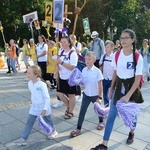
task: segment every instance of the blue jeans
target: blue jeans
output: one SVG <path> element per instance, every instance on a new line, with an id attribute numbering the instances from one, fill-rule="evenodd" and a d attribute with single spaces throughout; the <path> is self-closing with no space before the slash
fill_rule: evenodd
<path id="1" fill-rule="evenodd" d="M 106 124 L 105 129 L 103 140 L 108 141 L 110 137 L 110 135 L 112 131 L 114 123 L 115 120 L 118 113 L 117 111 L 116 104 L 115 106 L 113 102 L 114 100 L 114 93 L 115 93 L 114 91 L 110 105 L 110 109 Z M 134 122 L 133 129 L 130 130 L 132 130 L 136 128 L 136 125 L 137 119 L 136 117 L 134 121 L 133 124 Z"/>
<path id="2" fill-rule="evenodd" d="M 12 59 L 14 58 L 10 58 L 10 65 L 13 70 L 14 74 L 15 73 L 17 72 L 16 67 L 16 58 Z"/>
<path id="3" fill-rule="evenodd" d="M 26 124 L 21 137 L 26 140 L 28 139 L 29 135 L 34 124 L 36 120 L 37 116 L 36 116 L 29 114 Z M 50 125 L 53 129 L 53 131 L 55 131 L 55 127 L 53 123 L 50 114 L 49 116 L 45 116 L 43 117 L 44 121 Z"/>
<path id="4" fill-rule="evenodd" d="M 108 89 L 109 89 L 111 85 L 111 81 L 113 80 L 108 80 L 104 79 L 103 82 L 103 94 L 104 102 L 104 106 L 107 107 L 109 106 L 109 101 L 107 97 Z"/>

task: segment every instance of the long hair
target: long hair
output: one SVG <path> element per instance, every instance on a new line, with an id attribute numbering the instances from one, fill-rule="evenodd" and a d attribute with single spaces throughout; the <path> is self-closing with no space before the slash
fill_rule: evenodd
<path id="1" fill-rule="evenodd" d="M 136 62 L 137 64 L 136 59 L 135 53 L 136 49 L 136 35 L 134 31 L 130 29 L 126 29 L 121 32 L 123 33 L 128 33 L 131 39 L 134 39 L 134 42 L 132 43 L 133 49 L 133 58 L 134 66 L 134 70 L 136 70 Z"/>

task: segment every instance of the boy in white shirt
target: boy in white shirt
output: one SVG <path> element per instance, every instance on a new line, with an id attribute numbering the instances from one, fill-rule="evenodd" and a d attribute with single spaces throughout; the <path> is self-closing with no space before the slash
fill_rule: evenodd
<path id="1" fill-rule="evenodd" d="M 81 130 L 85 115 L 89 105 L 92 101 L 92 103 L 97 102 L 95 101 L 101 102 L 102 96 L 101 98 L 102 92 L 102 84 L 103 76 L 101 72 L 98 68 L 94 66 L 94 62 L 96 61 L 96 56 L 93 51 L 92 53 L 91 51 L 87 53 L 85 57 L 86 67 L 83 69 L 82 74 L 85 80 L 85 89 L 84 89 L 82 102 L 79 115 L 77 126 L 77 129 L 76 129 L 69 134 L 73 137 L 77 136 L 81 134 Z M 103 118 L 99 118 L 99 122 L 103 122 Z M 92 91 L 91 89 L 92 86 Z"/>
<path id="2" fill-rule="evenodd" d="M 109 105 L 109 101 L 107 97 L 108 89 L 110 88 L 113 75 L 114 69 L 111 64 L 112 63 L 113 53 L 114 47 L 114 43 L 111 41 L 106 41 L 105 46 L 106 54 L 104 54 L 101 58 L 99 63 L 101 71 L 102 71 L 104 77 L 103 82 L 103 95 L 104 103 L 105 107 L 108 107 Z"/>

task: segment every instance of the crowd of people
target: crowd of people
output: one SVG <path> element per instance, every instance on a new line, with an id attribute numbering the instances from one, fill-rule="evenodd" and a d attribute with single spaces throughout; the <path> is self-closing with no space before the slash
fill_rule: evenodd
<path id="1" fill-rule="evenodd" d="M 144 39 L 142 48 L 138 50 L 136 48 L 136 36 L 133 30 L 127 29 L 122 31 L 120 38 L 121 39 L 116 41 L 116 44 L 109 40 L 105 42 L 99 37 L 99 33 L 97 31 L 93 31 L 91 35 L 91 40 L 89 43 L 79 42 L 74 34 L 67 37 L 62 37 L 56 45 L 55 41 L 46 39 L 43 35 L 38 36 L 38 41 L 37 45 L 32 37 L 29 41 L 27 39 L 23 39 L 23 47 L 19 48 L 15 40 L 11 39 L 10 42 L 5 44 L 5 55 L 7 58 L 8 73 L 16 74 L 17 72 L 16 66 L 20 69 L 18 58 L 21 51 L 23 55 L 23 60 L 26 67 L 26 71 L 29 81 L 28 86 L 31 92 L 31 99 L 32 103 L 26 125 L 21 137 L 17 142 L 18 145 L 25 145 L 33 125 L 37 116 L 42 115 L 43 119 L 53 128 L 53 131 L 49 138 L 54 138 L 58 134 L 51 118 L 50 98 L 48 92 L 47 86 L 47 81 L 49 81 L 51 90 L 55 88 L 58 101 L 53 107 L 60 107 L 64 103 L 66 107 L 64 111 L 64 119 L 70 119 L 74 116 L 73 112 L 77 101 L 81 101 L 81 106 L 76 129 L 70 132 L 70 136 L 74 137 L 81 134 L 82 125 L 89 105 L 91 103 L 97 102 L 101 105 L 104 104 L 104 107 L 110 107 L 110 111 L 105 125 L 103 117 L 98 117 L 98 121 L 97 130 L 102 130 L 105 128 L 103 143 L 90 150 L 108 150 L 108 143 L 117 113 L 116 104 L 118 100 L 125 102 L 131 101 L 135 98 L 138 99 L 136 92 L 140 91 L 139 85 L 142 74 L 144 77 L 144 81 L 150 81 L 150 47 L 148 44 L 148 39 Z M 82 73 L 83 78 L 85 79 L 84 91 L 82 93 L 80 85 L 70 86 L 68 80 L 70 75 L 75 68 L 78 68 Z M 134 130 L 131 129 L 126 143 L 131 144 L 134 140 Z M 133 124 L 135 128 L 138 121 L 136 117 Z M 29 59 L 33 61 L 34 66 L 30 66 Z M 138 60 L 134 60 L 137 52 L 139 55 Z M 108 102 L 110 98 L 112 102 Z M 120 50 L 119 54 L 116 53 Z"/>

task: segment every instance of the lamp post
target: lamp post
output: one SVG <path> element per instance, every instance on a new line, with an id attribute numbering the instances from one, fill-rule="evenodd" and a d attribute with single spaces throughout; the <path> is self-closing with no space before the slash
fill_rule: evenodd
<path id="1" fill-rule="evenodd" d="M 115 34 L 116 36 L 117 31 L 117 27 L 114 27 L 112 30 L 109 26 L 107 29 L 107 33 L 109 34 L 111 42 L 112 40 L 113 42 L 114 36 Z"/>

